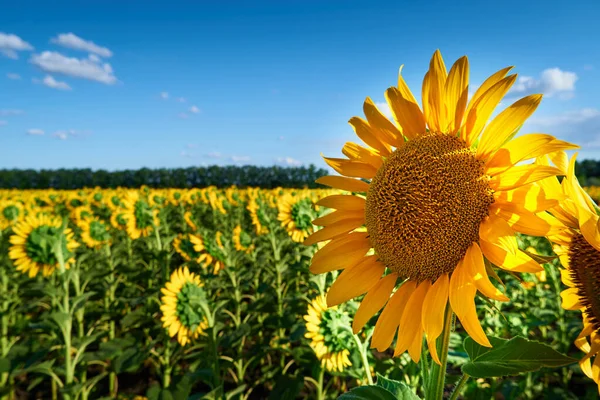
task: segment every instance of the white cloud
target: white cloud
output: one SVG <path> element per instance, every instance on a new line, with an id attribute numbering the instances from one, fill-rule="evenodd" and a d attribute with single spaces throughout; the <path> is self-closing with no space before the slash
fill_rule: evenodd
<path id="1" fill-rule="evenodd" d="M 27 133 L 30 135 L 44 135 L 44 131 L 40 129 L 34 128 L 27 130 Z"/>
<path id="2" fill-rule="evenodd" d="M 206 153 L 206 157 L 211 158 L 221 158 L 222 156 L 223 155 L 219 152 L 211 152 L 207 154 Z"/>
<path id="3" fill-rule="evenodd" d="M 278 164 L 282 164 L 288 166 L 298 166 L 302 165 L 302 162 L 298 160 L 294 159 L 290 157 L 280 157 L 275 160 Z"/>
<path id="4" fill-rule="evenodd" d="M 282 141 L 284 140 L 284 136 L 282 134 L 280 137 L 279 135 L 279 140 Z"/>
<path id="5" fill-rule="evenodd" d="M 177 101 L 181 103 L 185 103 L 186 101 L 187 100 L 183 97 L 179 97 L 178 99 L 177 97 Z"/>
<path id="6" fill-rule="evenodd" d="M 61 140 L 66 140 L 68 137 L 68 133 L 64 131 L 58 131 L 53 134 L 53 137 L 56 137 Z"/>
<path id="7" fill-rule="evenodd" d="M 7 125 L 7 121 L 3 120 L 0 120 L 0 126 L 4 126 Z"/>
<path id="8" fill-rule="evenodd" d="M 9 58 L 14 59 L 18 59 L 18 51 L 29 51 L 34 49 L 33 46 L 16 35 L 12 34 L 7 34 L 0 31 L 0 53 Z"/>
<path id="9" fill-rule="evenodd" d="M 379 110 L 382 113 L 387 117 L 390 119 L 394 118 L 387 102 L 376 102 L 375 105 Z"/>
<path id="10" fill-rule="evenodd" d="M 88 59 L 92 61 L 97 63 L 101 62 L 101 58 L 94 54 L 89 54 L 88 57 Z"/>
<path id="11" fill-rule="evenodd" d="M 182 112 L 178 114 L 178 117 L 182 119 L 186 119 L 189 118 L 189 115 L 183 112 Z"/>
<path id="12" fill-rule="evenodd" d="M 35 54 L 31 57 L 30 62 L 47 72 L 64 74 L 73 77 L 97 81 L 106 84 L 111 85 L 117 82 L 112 69 L 111 65 L 107 63 L 101 64 L 88 59 L 81 59 L 68 57 L 58 52 L 45 51 L 40 54 Z"/>
<path id="13" fill-rule="evenodd" d="M 509 92 L 510 93 L 522 93 L 531 94 L 536 92 L 545 94 L 548 97 L 556 95 L 563 99 L 571 98 L 575 90 L 575 83 L 578 79 L 577 73 L 562 70 L 558 68 L 550 68 L 542 71 L 539 79 L 528 76 L 520 76 Z"/>
<path id="14" fill-rule="evenodd" d="M 12 80 L 20 80 L 21 78 L 21 76 L 19 74 L 15 73 L 8 73 L 6 74 L 7 78 L 8 78 Z"/>
<path id="15" fill-rule="evenodd" d="M 196 106 L 194 105 L 190 107 L 189 111 L 192 113 L 196 114 L 200 113 L 201 110 Z"/>
<path id="16" fill-rule="evenodd" d="M 193 149 L 198 147 L 198 145 L 197 144 L 189 143 L 191 144 L 187 144 L 186 147 L 189 149 Z"/>
<path id="17" fill-rule="evenodd" d="M 182 157 L 189 158 L 197 158 L 196 154 L 190 152 L 183 150 L 185 151 L 181 151 L 180 154 Z"/>
<path id="18" fill-rule="evenodd" d="M 251 158 L 248 156 L 239 156 L 233 155 L 229 158 L 234 162 L 246 162 L 250 161 Z"/>
<path id="19" fill-rule="evenodd" d="M 557 115 L 542 117 L 531 117 L 528 122 L 529 123 L 535 125 L 546 126 L 544 127 L 552 126 L 570 124 L 577 124 L 586 122 L 588 120 L 596 118 L 600 116 L 600 110 L 589 108 L 584 108 L 584 109 L 572 111 L 567 111 Z"/>
<path id="20" fill-rule="evenodd" d="M 84 51 L 90 53 L 96 54 L 102 57 L 110 57 L 114 54 L 108 48 L 99 46 L 94 43 L 95 42 L 85 40 L 79 37 L 72 33 L 62 33 L 56 37 L 51 39 L 51 42 L 59 45 L 65 47 L 76 50 Z"/>
<path id="21" fill-rule="evenodd" d="M 585 64 L 583 67 L 584 70 L 589 71 L 593 70 L 594 68 L 594 66 L 590 64 Z"/>
<path id="22" fill-rule="evenodd" d="M 35 83 L 42 84 L 48 87 L 53 88 L 59 90 L 72 90 L 72 89 L 67 83 L 63 81 L 59 81 L 55 79 L 51 76 L 50 75 L 46 75 L 43 80 L 35 79 L 31 80 Z"/>
<path id="23" fill-rule="evenodd" d="M 0 109 L 0 116 L 4 116 L 19 115 L 23 114 L 25 112 L 23 110 L 15 109 Z"/>
<path id="24" fill-rule="evenodd" d="M 168 92 L 164 92 L 164 91 L 160 93 L 160 97 L 163 99 L 165 99 L 165 100 L 169 98 L 169 94 Z"/>

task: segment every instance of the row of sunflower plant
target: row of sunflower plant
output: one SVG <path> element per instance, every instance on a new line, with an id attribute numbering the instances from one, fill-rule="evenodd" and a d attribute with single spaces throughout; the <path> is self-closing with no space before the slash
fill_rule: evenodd
<path id="1" fill-rule="evenodd" d="M 190 398 L 333 398 L 362 383 L 372 384 L 376 375 L 421 389 L 425 378 L 407 354 L 395 358 L 372 334 L 389 312 L 374 320 L 363 305 L 373 300 L 373 289 L 390 291 L 397 279 L 393 275 L 373 286 L 360 305 L 353 301 L 328 308 L 334 279 L 343 280 L 335 271 L 314 275 L 307 271 L 312 258 L 312 272 L 323 273 L 313 247 L 301 245 L 324 214 L 331 198 L 348 192 L 327 190 L 270 190 L 248 189 L 142 190 L 10 191 L 1 192 L 2 256 L 0 391 L 2 398 L 64 398 L 71 399 L 108 398 Z M 568 323 L 560 306 L 560 273 L 553 262 L 538 272 L 522 278 L 500 272 L 512 301 L 505 307 L 491 302 L 479 309 L 488 333 L 499 338 L 511 335 L 532 336 L 548 342 L 563 352 L 573 351 L 573 334 L 582 328 L 575 318 Z M 464 395 L 525 392 L 533 396 L 551 391 L 574 397 L 591 390 L 576 368 L 564 368 L 556 372 L 541 371 L 529 373 L 525 382 L 515 380 L 479 379 L 466 383 Z M 464 330 L 459 327 L 449 335 L 449 386 L 458 378 L 457 371 L 469 361 Z M 532 254 L 551 255 L 549 242 L 521 235 L 518 246 Z M 362 250 L 358 246 L 340 253 L 327 264 L 347 261 Z"/>

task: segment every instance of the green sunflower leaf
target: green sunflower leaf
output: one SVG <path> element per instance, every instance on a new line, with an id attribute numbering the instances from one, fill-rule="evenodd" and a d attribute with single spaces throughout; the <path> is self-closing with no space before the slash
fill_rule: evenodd
<path id="1" fill-rule="evenodd" d="M 517 375 L 522 373 L 536 371 L 543 367 L 559 367 L 577 362 L 577 359 L 569 357 L 558 352 L 547 345 L 518 336 L 509 340 L 491 337 L 489 338 L 493 348 L 487 348 L 479 345 L 470 338 L 466 338 L 464 346 L 471 359 L 462 366 L 462 372 L 476 378 L 485 378 Z"/>
<path id="2" fill-rule="evenodd" d="M 408 400 L 419 399 L 419 397 L 413 393 L 411 389 L 405 383 L 387 378 L 377 373 L 376 386 L 382 387 L 390 392 L 397 397 L 396 399 Z"/>
<path id="3" fill-rule="evenodd" d="M 388 381 L 384 384 L 389 386 L 395 392 L 393 393 L 388 389 L 378 385 L 367 385 L 354 388 L 349 392 L 342 394 L 337 400 L 415 400 L 419 399 L 408 387 L 400 382 L 385 379 Z"/>

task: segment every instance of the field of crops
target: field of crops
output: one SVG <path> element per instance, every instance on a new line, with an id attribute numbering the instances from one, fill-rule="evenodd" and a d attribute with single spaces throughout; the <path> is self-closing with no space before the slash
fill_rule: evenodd
<path id="1" fill-rule="evenodd" d="M 0 312 L 1 316 L 0 399 L 95 399 L 99 398 L 148 399 L 226 398 L 231 399 L 331 399 L 379 374 L 406 383 L 420 394 L 422 375 L 407 353 L 394 359 L 392 350 L 382 353 L 369 348 L 375 318 L 356 335 L 350 329 L 358 303 L 348 302 L 326 313 L 331 332 L 335 332 L 335 354 L 323 354 L 310 327 L 337 272 L 314 275 L 308 269 L 317 246 L 303 246 L 302 241 L 315 229 L 311 221 L 328 211 L 317 203 L 332 190 L 250 189 L 222 189 L 160 190 L 143 187 L 138 190 L 0 191 Z M 573 342 L 581 330 L 581 319 L 577 312 L 563 310 L 560 305 L 561 277 L 556 267 L 546 263 L 544 272 L 517 277 L 500 271 L 510 302 L 477 300 L 480 319 L 487 334 L 503 338 L 518 335 L 546 343 L 562 353 L 581 357 Z M 575 364 L 557 369 L 542 369 L 517 378 L 469 380 L 463 392 L 464 398 L 595 398 L 598 387 Z M 460 366 L 468 359 L 463 344 L 465 333 L 458 324 L 450 339 L 448 386 L 460 378 Z M 519 247 L 544 256 L 552 254 L 548 241 L 520 235 Z M 593 197 L 600 194 L 600 188 L 587 188 Z"/>

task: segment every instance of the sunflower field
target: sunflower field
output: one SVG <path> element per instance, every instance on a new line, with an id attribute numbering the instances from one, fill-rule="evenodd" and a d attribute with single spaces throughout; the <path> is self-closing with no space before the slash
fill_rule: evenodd
<path id="1" fill-rule="evenodd" d="M 324 189 L 225 189 L 161 190 L 144 187 L 138 190 L 85 189 L 74 191 L 1 191 L 0 213 L 1 235 L 0 302 L 1 324 L 0 389 L 1 399 L 95 399 L 99 398 L 198 399 L 331 399 L 378 376 L 403 382 L 421 392 L 422 374 L 407 354 L 394 358 L 391 350 L 380 352 L 369 347 L 375 323 L 357 315 L 364 327 L 356 336 L 352 329 L 358 303 L 350 302 L 327 310 L 324 297 L 338 272 L 312 275 L 308 267 L 317 247 L 301 245 L 315 227 L 311 221 L 326 213 L 322 198 L 342 192 Z M 519 335 L 543 341 L 565 353 L 578 351 L 571 343 L 581 329 L 581 322 L 560 307 L 560 274 L 553 264 L 545 264 L 544 271 L 522 277 L 499 272 L 511 297 L 506 306 L 489 302 L 481 305 L 478 311 L 489 336 Z M 550 371 L 545 369 L 528 373 L 523 379 L 471 379 L 464 387 L 464 398 L 538 398 L 594 398 L 597 390 L 575 365 Z M 464 332 L 459 326 L 450 336 L 448 387 L 459 379 L 461 366 L 469 361 Z M 519 247 L 542 256 L 552 254 L 548 241 L 521 235 Z"/>

